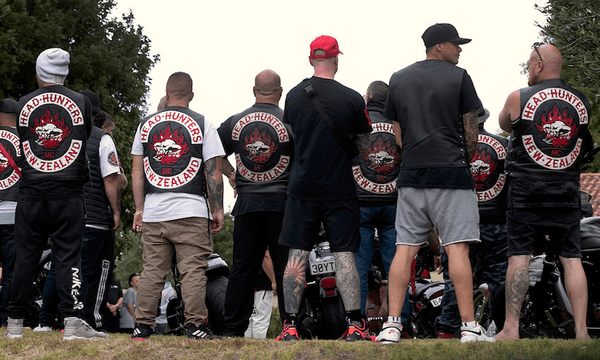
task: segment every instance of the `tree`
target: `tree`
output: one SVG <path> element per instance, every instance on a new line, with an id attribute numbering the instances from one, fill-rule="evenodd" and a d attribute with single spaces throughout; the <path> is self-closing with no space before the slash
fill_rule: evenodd
<path id="1" fill-rule="evenodd" d="M 121 164 L 127 176 L 131 173 L 131 158 L 130 151 L 134 132 L 146 111 L 146 97 L 151 80 L 148 76 L 151 69 L 159 60 L 159 56 L 150 54 L 150 41 L 143 33 L 143 27 L 134 25 L 134 17 L 131 12 L 119 20 L 109 15 L 116 4 L 114 0 L 0 0 L 0 98 L 10 97 L 16 100 L 37 88 L 35 77 L 35 61 L 40 52 L 50 47 L 59 47 L 69 52 L 71 57 L 70 72 L 64 85 L 76 91 L 90 89 L 100 96 L 100 108 L 112 115 L 115 120 L 114 138 Z M 129 236 L 134 209 L 133 197 L 130 184 L 122 196 L 121 231 L 117 231 L 117 245 L 118 253 L 130 245 L 135 236 Z"/>
<path id="2" fill-rule="evenodd" d="M 589 125 L 590 132 L 596 142 L 600 141 L 600 111 L 598 104 L 600 97 L 600 46 L 600 2 L 583 0 L 548 0 L 547 6 L 538 8 L 547 18 L 547 23 L 543 25 L 538 25 L 541 29 L 541 33 L 547 43 L 554 44 L 561 51 L 564 60 L 563 73 L 563 79 L 572 86 L 584 93 L 590 101 L 591 107 L 591 113 Z M 600 156 L 599 154 L 588 172 L 598 172 L 600 168 Z"/>

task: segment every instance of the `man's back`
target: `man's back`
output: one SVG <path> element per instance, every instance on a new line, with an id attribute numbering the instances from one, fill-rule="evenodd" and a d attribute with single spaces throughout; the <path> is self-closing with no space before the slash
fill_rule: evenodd
<path id="1" fill-rule="evenodd" d="M 351 158 L 343 149 L 314 106 L 304 90 L 305 83 L 301 83 L 290 91 L 286 98 L 283 121 L 290 124 L 294 135 L 295 147 L 295 159 L 293 164 L 288 193 L 292 197 L 322 201 L 355 198 L 356 194 L 354 182 L 351 173 Z M 365 110 L 365 105 L 362 96 L 355 91 L 344 86 L 334 80 L 312 77 L 310 81 L 315 91 L 315 95 L 321 103 L 326 112 L 338 129 L 346 134 L 367 133 L 371 131 Z"/>

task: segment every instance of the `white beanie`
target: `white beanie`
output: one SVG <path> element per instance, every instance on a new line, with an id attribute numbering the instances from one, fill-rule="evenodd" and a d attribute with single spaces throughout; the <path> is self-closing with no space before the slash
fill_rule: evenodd
<path id="1" fill-rule="evenodd" d="M 52 48 L 44 51 L 38 56 L 36 63 L 36 72 L 38 76 L 43 82 L 55 84 L 63 85 L 65 79 L 69 72 L 68 66 L 70 62 L 70 57 L 69 53 L 59 48 Z"/>

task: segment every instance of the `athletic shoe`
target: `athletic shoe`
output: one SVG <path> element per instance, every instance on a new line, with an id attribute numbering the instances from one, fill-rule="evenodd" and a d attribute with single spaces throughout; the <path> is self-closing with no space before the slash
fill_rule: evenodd
<path id="1" fill-rule="evenodd" d="M 277 336 L 275 340 L 278 341 L 298 341 L 299 339 L 298 333 L 293 321 L 292 320 L 291 324 L 287 324 L 287 320 L 284 321 L 283 329 L 282 333 L 278 336 Z"/>
<path id="2" fill-rule="evenodd" d="M 365 319 L 361 319 L 359 323 L 355 321 L 350 321 L 347 328 L 347 332 L 346 341 L 351 342 L 364 340 L 365 341 L 375 341 L 375 336 L 372 335 L 368 329 Z"/>
<path id="3" fill-rule="evenodd" d="M 376 339 L 379 343 L 383 345 L 390 344 L 396 344 L 399 340 L 401 336 L 402 330 L 402 325 L 398 323 L 392 322 L 385 322 L 382 327 L 382 331 L 379 334 Z"/>
<path id="4" fill-rule="evenodd" d="M 205 323 L 197 327 L 192 323 L 187 324 L 187 335 L 188 339 L 195 340 L 210 340 L 221 339 L 221 337 L 213 334 L 208 326 L 208 320 L 206 320 Z"/>
<path id="5" fill-rule="evenodd" d="M 134 330 L 130 338 L 134 341 L 144 341 L 148 339 L 153 333 L 153 329 L 148 325 L 144 324 L 138 324 Z"/>
<path id="6" fill-rule="evenodd" d="M 108 334 L 94 330 L 89 324 L 80 318 L 73 317 L 65 318 L 65 327 L 63 336 L 63 340 L 86 339 L 108 338 Z"/>
<path id="7" fill-rule="evenodd" d="M 22 338 L 23 336 L 23 319 L 14 319 L 8 318 L 7 321 L 7 329 L 4 335 L 5 337 L 12 338 Z"/>
<path id="8" fill-rule="evenodd" d="M 495 342 L 495 338 L 487 336 L 485 329 L 478 324 L 474 327 L 469 327 L 461 326 L 461 343 L 474 342 Z"/>
<path id="9" fill-rule="evenodd" d="M 53 330 L 51 326 L 42 326 L 41 324 L 39 325 L 32 330 L 35 332 L 51 332 Z"/>

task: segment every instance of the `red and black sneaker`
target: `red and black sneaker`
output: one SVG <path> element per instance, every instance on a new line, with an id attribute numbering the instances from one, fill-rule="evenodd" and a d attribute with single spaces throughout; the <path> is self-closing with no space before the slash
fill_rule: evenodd
<path id="1" fill-rule="evenodd" d="M 368 329 L 367 323 L 366 323 L 365 319 L 361 319 L 360 322 L 354 321 L 350 321 L 348 326 L 347 331 L 346 341 L 350 342 L 359 341 L 375 341 L 375 336 L 372 335 Z"/>
<path id="2" fill-rule="evenodd" d="M 298 333 L 295 325 L 293 321 L 291 321 L 289 325 L 287 320 L 284 321 L 283 329 L 282 333 L 278 336 L 277 336 L 275 340 L 278 341 L 298 341 L 299 339 Z"/>

